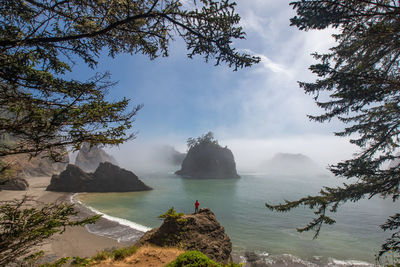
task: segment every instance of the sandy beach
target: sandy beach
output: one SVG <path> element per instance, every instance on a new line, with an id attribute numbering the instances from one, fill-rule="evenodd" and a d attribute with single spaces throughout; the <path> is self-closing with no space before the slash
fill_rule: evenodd
<path id="1" fill-rule="evenodd" d="M 69 227 L 63 234 L 53 236 L 47 243 L 40 247 L 34 248 L 34 250 L 45 250 L 45 260 L 55 260 L 61 257 L 71 256 L 90 257 L 100 251 L 107 249 L 130 245 L 135 242 L 119 242 L 116 240 L 90 233 L 86 227 Z M 40 202 L 46 203 L 70 201 L 71 195 L 70 193 L 49 192 L 45 190 L 50 181 L 50 177 L 34 177 L 26 179 L 30 185 L 28 191 L 7 191 L 9 190 L 0 191 L 0 201 L 20 199 L 25 195 L 30 196 Z M 76 204 L 76 206 L 79 211 L 79 217 L 86 217 L 90 214 L 83 208 Z M 97 223 L 102 224 L 111 224 L 107 221 L 102 219 Z"/>

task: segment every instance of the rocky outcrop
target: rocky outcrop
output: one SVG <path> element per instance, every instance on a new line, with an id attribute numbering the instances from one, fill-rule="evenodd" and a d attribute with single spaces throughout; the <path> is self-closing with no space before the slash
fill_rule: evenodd
<path id="1" fill-rule="evenodd" d="M 118 164 L 114 158 L 110 155 L 106 153 L 103 149 L 96 146 L 89 147 L 91 146 L 87 143 L 84 143 L 79 151 L 75 160 L 75 165 L 81 168 L 83 171 L 88 172 L 92 172 L 96 170 L 100 163 L 105 162 L 109 162 L 115 165 L 119 165 Z"/>
<path id="2" fill-rule="evenodd" d="M 185 215 L 179 218 L 170 217 L 166 217 L 162 225 L 158 228 L 153 229 L 145 234 L 139 241 L 138 243 L 142 245 L 150 244 L 165 247 L 175 246 L 187 250 L 198 250 L 217 262 L 226 263 L 228 262 L 232 249 L 232 244 L 229 237 L 225 233 L 224 228 L 216 219 L 215 215 L 207 208 L 203 208 L 196 214 Z"/>
<path id="3" fill-rule="evenodd" d="M 32 158 L 27 154 L 12 155 L 8 156 L 3 159 L 6 163 L 10 165 L 12 169 L 28 177 L 47 176 L 51 176 L 54 174 L 58 174 L 65 169 L 69 162 L 69 157 L 67 151 L 63 150 L 62 152 L 64 155 L 60 162 L 56 162 L 48 157 L 46 153 L 41 153 L 37 156 Z"/>
<path id="4" fill-rule="evenodd" d="M 87 173 L 75 165 L 68 165 L 65 171 L 64 171 L 59 175 L 53 175 L 50 184 L 47 188 L 46 191 L 69 192 L 126 192 L 152 190 L 146 185 L 133 173 L 127 170 L 123 169 L 108 162 L 101 163 L 94 173 Z"/>
<path id="5" fill-rule="evenodd" d="M 176 174 L 185 177 L 200 179 L 212 179 L 237 178 L 241 177 L 237 174 L 236 165 L 232 151 L 226 147 L 222 147 L 216 143 L 210 142 L 204 142 L 190 148 L 182 164 L 181 170 L 177 171 Z"/>
<path id="6" fill-rule="evenodd" d="M 5 181 L 0 181 L 0 190 L 17 190 L 21 191 L 26 190 L 29 186 L 28 182 L 23 178 L 19 177 L 15 177 L 17 178 L 12 178 L 8 179 Z"/>

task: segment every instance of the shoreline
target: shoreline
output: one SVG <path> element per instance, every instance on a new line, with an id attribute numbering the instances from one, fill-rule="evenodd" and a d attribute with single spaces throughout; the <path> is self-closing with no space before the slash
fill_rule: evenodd
<path id="1" fill-rule="evenodd" d="M 145 232 L 146 232 L 152 229 L 121 218 L 117 218 L 101 212 L 93 208 L 82 203 L 79 199 L 74 199 L 81 193 L 72 193 L 69 198 L 69 202 L 75 205 L 76 209 L 79 210 L 79 217 L 82 218 L 91 216 L 96 215 L 103 215 L 96 224 L 90 225 L 86 225 L 85 227 L 88 232 L 95 235 L 105 237 L 116 241 L 125 245 L 132 245 L 136 243 Z"/>
<path id="2" fill-rule="evenodd" d="M 78 226 L 74 227 L 67 227 L 65 233 L 54 235 L 41 245 L 32 248 L 32 252 L 42 250 L 45 252 L 44 257 L 40 260 L 44 262 L 53 261 L 63 257 L 92 257 L 97 253 L 104 250 L 132 245 L 136 242 L 119 241 L 105 236 L 101 236 L 95 233 L 90 232 L 86 226 Z M 71 202 L 72 193 L 68 193 L 45 191 L 46 187 L 50 182 L 51 177 L 31 177 L 26 179 L 29 184 L 28 190 L 24 191 L 20 191 L 4 190 L 0 192 L 0 201 L 7 201 L 16 199 L 20 199 L 26 195 L 32 197 L 37 201 L 43 203 L 66 202 Z M 78 217 L 81 218 L 93 215 L 84 209 L 84 205 L 75 204 L 75 207 L 78 212 Z M 99 224 L 103 227 L 110 227 L 110 223 L 107 219 L 101 218 L 95 225 Z"/>
<path id="3" fill-rule="evenodd" d="M 27 191 L 11 191 L 5 190 L 0 192 L 0 201 L 8 200 L 19 199 L 26 195 L 34 197 L 38 201 L 43 203 L 62 202 L 66 202 L 73 203 L 78 213 L 78 217 L 82 218 L 98 214 L 105 214 L 96 224 L 83 227 L 67 227 L 66 231 L 62 234 L 53 236 L 43 245 L 33 248 L 32 251 L 44 250 L 45 254 L 41 262 L 51 262 L 63 257 L 91 257 L 100 251 L 115 248 L 124 247 L 135 244 L 145 232 L 134 228 L 136 223 L 102 213 L 84 204 L 77 197 L 78 193 L 66 193 L 45 191 L 46 188 L 50 181 L 50 177 L 35 177 L 26 179 L 30 185 Z M 365 267 L 374 265 L 366 262 L 353 260 L 345 261 L 337 260 L 332 258 L 328 263 L 320 263 L 303 260 L 293 255 L 288 254 L 276 255 L 268 255 L 268 252 L 263 254 L 259 254 L 257 258 L 269 266 L 278 266 L 283 263 L 287 266 L 361 266 Z M 242 253 L 232 251 L 232 256 L 236 262 L 243 262 L 244 258 Z M 121 238 L 121 236 L 127 236 L 127 238 Z M 121 223 L 121 221 L 126 221 L 126 223 Z"/>

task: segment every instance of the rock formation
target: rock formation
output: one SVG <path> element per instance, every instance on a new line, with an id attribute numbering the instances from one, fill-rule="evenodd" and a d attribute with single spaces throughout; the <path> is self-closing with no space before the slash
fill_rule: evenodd
<path id="1" fill-rule="evenodd" d="M 123 169 L 108 162 L 100 163 L 100 164 L 94 173 L 87 173 L 78 167 L 74 165 L 69 164 L 66 169 L 59 175 L 53 175 L 50 184 L 46 189 L 47 191 L 68 192 L 123 192 L 140 191 L 151 190 L 151 188 L 146 185 L 133 173 L 127 170 Z"/>
<path id="2" fill-rule="evenodd" d="M 106 153 L 103 149 L 96 146 L 90 147 L 89 143 L 84 143 L 79 151 L 79 152 L 75 160 L 75 165 L 81 168 L 83 171 L 88 172 L 92 172 L 96 170 L 100 163 L 105 162 L 109 162 L 115 165 L 119 165 L 118 164 L 114 158 L 110 155 Z"/>
<path id="3" fill-rule="evenodd" d="M 166 217 L 162 225 L 158 228 L 153 229 L 145 233 L 138 243 L 143 245 L 150 244 L 169 247 L 174 246 L 187 250 L 197 250 L 203 253 L 213 260 L 223 263 L 228 263 L 232 249 L 232 244 L 229 237 L 225 233 L 224 228 L 216 219 L 215 215 L 207 208 L 203 208 L 196 214 L 185 215 L 179 218 L 170 217 Z"/>
<path id="4" fill-rule="evenodd" d="M 27 189 L 29 186 L 28 182 L 23 178 L 19 177 L 15 177 L 17 178 L 11 178 L 5 181 L 1 182 L 0 183 L 0 190 L 27 190 Z"/>
<path id="5" fill-rule="evenodd" d="M 282 153 L 276 153 L 271 159 L 267 161 L 262 164 L 261 169 L 265 171 L 270 174 L 277 175 L 327 175 L 328 171 L 324 169 L 315 162 L 310 158 L 302 154 Z"/>
<path id="6" fill-rule="evenodd" d="M 181 170 L 174 172 L 177 174 L 184 177 L 206 179 L 213 179 L 236 178 L 241 177 L 237 174 L 236 165 L 232 151 L 226 147 L 222 148 L 214 138 L 213 140 L 212 133 L 209 133 L 199 138 L 191 144 L 189 144 L 189 150 L 182 164 Z"/>
<path id="7" fill-rule="evenodd" d="M 54 174 L 58 174 L 65 169 L 69 162 L 69 158 L 68 153 L 64 150 L 64 156 L 60 162 L 56 162 L 47 156 L 44 152 L 35 157 L 30 158 L 30 156 L 26 154 L 12 155 L 5 157 L 3 160 L 12 167 L 12 169 L 24 175 L 29 177 L 46 176 L 51 176 Z"/>

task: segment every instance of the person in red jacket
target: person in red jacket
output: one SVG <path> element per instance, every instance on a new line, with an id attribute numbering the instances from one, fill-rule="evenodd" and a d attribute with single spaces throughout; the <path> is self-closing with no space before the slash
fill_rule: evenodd
<path id="1" fill-rule="evenodd" d="M 194 205 L 195 205 L 195 213 L 198 213 L 198 209 L 200 204 L 197 199 Z"/>

